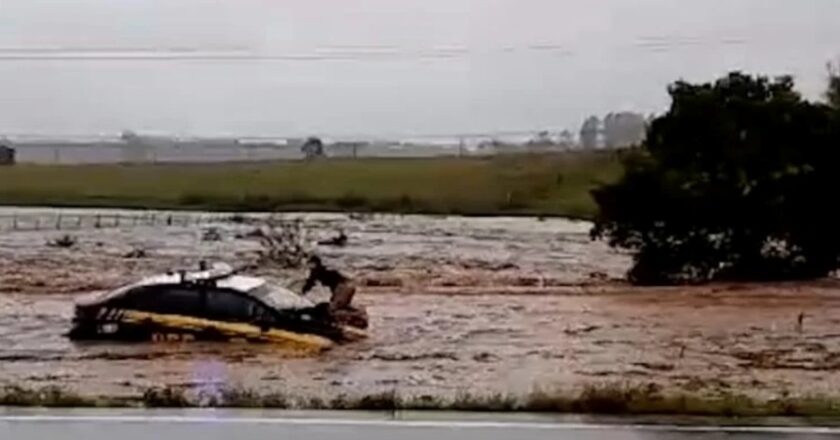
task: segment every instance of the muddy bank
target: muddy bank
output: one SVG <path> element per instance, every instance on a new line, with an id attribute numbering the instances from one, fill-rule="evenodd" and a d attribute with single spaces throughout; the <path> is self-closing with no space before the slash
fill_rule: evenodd
<path id="1" fill-rule="evenodd" d="M 344 230 L 349 239 L 346 247 L 318 247 L 319 252 L 363 281 L 358 301 L 367 307 L 373 324 L 369 340 L 338 348 L 318 358 L 296 358 L 267 346 L 202 344 L 73 344 L 62 337 L 72 315 L 72 293 L 108 288 L 141 275 L 206 259 L 248 259 L 259 245 L 243 237 L 253 226 L 225 221 L 190 227 L 143 227 L 72 231 L 79 241 L 72 249 L 58 249 L 45 245 L 54 236 L 44 232 L 3 232 L 0 243 L 0 384 L 57 385 L 92 394 L 135 395 L 147 387 L 165 385 L 200 391 L 233 386 L 319 397 L 397 390 L 410 395 L 453 395 L 470 390 L 524 394 L 536 389 L 573 389 L 596 383 L 627 383 L 707 395 L 734 393 L 764 398 L 782 395 L 836 394 L 840 367 L 840 285 L 832 281 L 818 283 L 658 289 L 635 289 L 610 280 L 625 270 L 628 259 L 588 240 L 586 224 L 538 219 L 462 219 L 458 218 L 307 216 L 311 243 Z M 304 273 L 266 268 L 261 271 L 296 287 Z M 206 228 L 218 228 L 219 238 L 204 240 Z M 137 249 L 147 252 L 143 258 L 128 254 Z"/>

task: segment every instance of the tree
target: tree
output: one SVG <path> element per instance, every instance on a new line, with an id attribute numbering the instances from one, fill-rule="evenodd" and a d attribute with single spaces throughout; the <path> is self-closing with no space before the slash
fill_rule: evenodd
<path id="1" fill-rule="evenodd" d="M 317 137 L 311 137 L 306 140 L 306 142 L 302 145 L 301 150 L 305 156 L 305 158 L 309 160 L 325 156 L 324 147 L 323 143 L 321 139 Z"/>
<path id="2" fill-rule="evenodd" d="M 573 149 L 575 146 L 575 138 L 573 133 L 567 129 L 564 129 L 559 136 L 558 143 L 562 149 Z"/>
<path id="3" fill-rule="evenodd" d="M 644 139 L 646 128 L 646 122 L 644 116 L 640 114 L 629 112 L 621 112 L 617 113 L 611 113 L 606 116 L 603 123 L 604 127 L 604 140 L 605 148 L 611 149 L 634 146 L 640 144 Z"/>
<path id="4" fill-rule="evenodd" d="M 592 150 L 598 148 L 598 140 L 601 124 L 600 119 L 596 116 L 591 116 L 586 119 L 581 128 L 580 133 L 580 139 L 582 148 L 586 150 Z"/>
<path id="5" fill-rule="evenodd" d="M 829 104 L 836 109 L 840 111 L 840 65 L 829 64 L 828 69 L 829 76 L 828 81 L 829 81 L 828 88 L 826 95 Z"/>
<path id="6" fill-rule="evenodd" d="M 677 83 L 668 88 L 673 102 L 668 112 L 654 120 L 642 147 L 624 155 L 625 174 L 620 181 L 592 191 L 600 210 L 592 232 L 594 238 L 607 238 L 610 244 L 634 251 L 634 264 L 628 276 L 633 283 L 658 284 L 704 281 L 715 279 L 744 280 L 797 279 L 823 276 L 837 268 L 840 260 L 840 212 L 826 193 L 840 184 L 840 141 L 837 112 L 826 105 L 807 102 L 795 91 L 791 77 L 774 79 L 733 73 L 710 84 Z"/>

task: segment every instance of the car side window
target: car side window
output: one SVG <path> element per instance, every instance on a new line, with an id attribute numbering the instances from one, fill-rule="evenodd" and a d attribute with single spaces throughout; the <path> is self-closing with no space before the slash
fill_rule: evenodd
<path id="1" fill-rule="evenodd" d="M 246 322 L 253 322 L 262 319 L 266 312 L 265 307 L 257 301 L 244 295 L 239 294 L 231 291 L 220 289 L 214 289 L 207 292 L 207 305 L 206 314 L 209 318 L 223 321 Z"/>
<path id="2" fill-rule="evenodd" d="M 200 315 L 201 303 L 199 292 L 195 289 L 188 286 L 172 285 L 174 286 L 155 286 L 139 288 L 129 293 L 123 302 L 122 306 L 142 311 L 165 314 L 170 314 L 186 316 L 196 316 Z"/>

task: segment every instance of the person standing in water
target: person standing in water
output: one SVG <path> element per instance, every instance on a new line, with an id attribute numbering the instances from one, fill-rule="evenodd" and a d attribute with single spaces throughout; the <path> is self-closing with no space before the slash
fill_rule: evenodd
<path id="1" fill-rule="evenodd" d="M 356 289 L 352 282 L 352 280 L 335 270 L 326 267 L 318 256 L 311 256 L 308 261 L 310 272 L 302 290 L 302 295 L 305 295 L 318 283 L 330 289 L 331 295 L 329 306 L 330 313 L 343 310 L 351 309 L 351 305 Z"/>

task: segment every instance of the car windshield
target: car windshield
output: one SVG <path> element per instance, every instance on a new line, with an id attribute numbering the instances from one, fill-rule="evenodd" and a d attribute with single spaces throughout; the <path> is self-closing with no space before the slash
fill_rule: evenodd
<path id="1" fill-rule="evenodd" d="M 287 310 L 291 309 L 295 310 L 304 308 L 313 307 L 314 305 L 311 301 L 286 288 L 268 283 L 265 283 L 249 291 L 250 294 L 263 301 L 271 307 L 280 310 Z"/>

